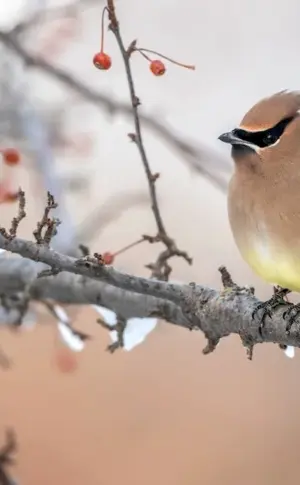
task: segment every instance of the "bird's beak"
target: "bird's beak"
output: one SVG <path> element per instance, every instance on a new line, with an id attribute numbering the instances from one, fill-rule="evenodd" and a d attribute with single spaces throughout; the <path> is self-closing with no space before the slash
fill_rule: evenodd
<path id="1" fill-rule="evenodd" d="M 218 138 L 219 140 L 225 143 L 228 143 L 232 145 L 247 145 L 247 143 L 239 138 L 231 132 L 221 134 Z"/>

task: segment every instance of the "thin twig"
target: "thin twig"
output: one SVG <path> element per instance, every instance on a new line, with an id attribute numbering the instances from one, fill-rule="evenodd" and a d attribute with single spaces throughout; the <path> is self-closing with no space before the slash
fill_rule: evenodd
<path id="1" fill-rule="evenodd" d="M 116 331 L 116 335 L 117 337 L 116 341 L 108 345 L 106 350 L 111 353 L 114 353 L 115 351 L 124 347 L 124 333 L 126 329 L 127 322 L 124 318 L 119 315 L 116 315 L 117 319 L 117 321 L 114 325 L 110 325 L 101 318 L 97 318 L 97 323 L 105 329 L 110 331 Z"/>
<path id="2" fill-rule="evenodd" d="M 16 237 L 18 228 L 21 221 L 26 217 L 25 206 L 26 205 L 25 194 L 20 188 L 18 192 L 19 207 L 18 214 L 17 216 L 13 218 L 10 230 L 10 237 L 12 238 Z"/>
<path id="3" fill-rule="evenodd" d="M 234 282 L 230 274 L 225 266 L 220 266 L 218 269 L 221 275 L 221 278 L 224 289 L 234 288 L 237 286 Z"/>
<path id="4" fill-rule="evenodd" d="M 18 215 L 12 219 L 11 226 L 8 232 L 3 228 L 0 227 L 0 233 L 7 239 L 11 240 L 15 238 L 16 237 L 18 228 L 21 221 L 26 217 L 25 206 L 26 205 L 25 194 L 20 188 L 18 192 L 17 196 L 19 204 L 18 209 Z"/>
<path id="5" fill-rule="evenodd" d="M 156 187 L 157 174 L 152 173 L 146 152 L 142 132 L 138 108 L 141 103 L 136 93 L 130 61 L 130 55 L 128 55 L 128 51 L 125 47 L 120 30 L 119 22 L 116 16 L 115 8 L 113 0 L 107 0 L 107 5 L 109 12 L 110 26 L 109 26 L 115 37 L 123 59 L 127 78 L 130 95 L 135 132 L 129 134 L 130 138 L 136 145 L 138 149 L 143 165 L 147 179 L 151 200 L 151 206 L 157 228 L 157 240 L 165 244 L 166 250 L 161 253 L 155 263 L 147 266 L 153 271 L 152 275 L 159 279 L 167 280 L 172 270 L 170 266 L 167 262 L 171 257 L 176 256 L 183 257 L 190 265 L 193 261 L 186 252 L 178 249 L 174 240 L 169 235 L 167 231 L 163 220 L 161 214 L 158 201 Z"/>
<path id="6" fill-rule="evenodd" d="M 56 320 L 64 325 L 69 328 L 73 335 L 79 338 L 84 342 L 93 338 L 88 334 L 84 332 L 74 329 L 69 320 L 69 317 L 66 315 L 67 318 L 63 319 L 58 309 L 59 309 L 58 305 L 49 300 L 42 300 L 42 302 L 45 307 Z"/>
<path id="7" fill-rule="evenodd" d="M 57 233 L 57 227 L 61 222 L 56 218 L 50 218 L 49 215 L 50 211 L 57 208 L 58 206 L 54 199 L 53 195 L 49 192 L 47 192 L 47 204 L 44 210 L 44 213 L 41 220 L 37 224 L 37 229 L 33 233 L 37 243 L 40 244 L 49 245 L 52 239 Z M 45 228 L 44 234 L 42 233 Z"/>
<path id="8" fill-rule="evenodd" d="M 159 236 L 162 240 L 167 237 L 167 234 L 164 223 L 161 216 L 158 202 L 156 188 L 156 183 L 157 177 L 152 173 L 146 152 L 142 135 L 141 126 L 138 109 L 140 101 L 136 94 L 134 84 L 133 76 L 131 71 L 130 60 L 123 42 L 118 25 L 115 28 L 111 23 L 111 29 L 115 36 L 123 58 L 130 94 L 135 129 L 135 133 L 129 133 L 130 138 L 136 145 L 139 151 L 146 175 L 151 199 L 152 206 L 151 206 L 157 226 Z"/>

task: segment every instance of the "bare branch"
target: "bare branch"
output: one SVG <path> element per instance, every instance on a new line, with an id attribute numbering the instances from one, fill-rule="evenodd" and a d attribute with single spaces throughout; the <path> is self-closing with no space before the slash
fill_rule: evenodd
<path id="1" fill-rule="evenodd" d="M 97 323 L 98 323 L 104 328 L 107 330 L 111 331 L 115 330 L 117 335 L 117 340 L 107 346 L 107 351 L 111 352 L 109 353 L 113 353 L 118 349 L 124 347 L 124 333 L 126 329 L 126 318 L 123 317 L 119 315 L 117 315 L 117 320 L 116 324 L 111 326 L 106 323 L 103 319 L 99 318 L 97 319 Z"/>
<path id="2" fill-rule="evenodd" d="M 33 233 L 37 243 L 42 244 L 49 246 L 52 239 L 56 234 L 57 230 L 57 226 L 61 223 L 58 219 L 49 217 L 50 211 L 57 208 L 58 204 L 55 201 L 53 196 L 47 191 L 47 204 L 44 211 L 41 221 L 37 223 L 37 229 Z M 42 233 L 45 228 L 44 234 Z"/>
<path id="3" fill-rule="evenodd" d="M 51 301 L 45 299 L 43 302 L 44 305 L 51 314 L 55 319 L 56 321 L 61 323 L 69 329 L 73 336 L 75 336 L 84 342 L 91 339 L 91 336 L 88 334 L 75 329 L 69 322 L 69 318 L 66 314 L 67 318 L 62 318 L 62 317 L 59 311 L 58 312 L 59 307 Z"/>
<path id="4" fill-rule="evenodd" d="M 20 188 L 17 195 L 18 197 L 19 205 L 18 210 L 18 214 L 17 216 L 13 218 L 9 232 L 7 232 L 4 228 L 0 228 L 0 232 L 8 239 L 12 239 L 16 237 L 17 231 L 18 228 L 21 221 L 26 217 L 25 206 L 26 201 L 25 198 L 25 194 Z"/>
<path id="5" fill-rule="evenodd" d="M 3 235 L 0 234 L 0 248 L 13 252 L 37 262 L 41 262 L 46 264 L 58 271 L 65 271 L 99 280 L 117 287 L 142 294 L 151 289 L 150 293 L 154 296 L 160 296 L 164 297 L 164 291 L 165 287 L 163 282 L 153 281 L 143 278 L 138 278 L 118 272 L 111 267 L 106 266 L 93 259 L 78 259 L 62 254 L 50 249 L 46 246 L 33 243 L 33 242 L 17 238 L 13 240 L 6 239 Z M 180 296 L 179 287 L 175 289 L 175 284 L 174 287 L 173 297 L 176 302 Z"/>
<path id="6" fill-rule="evenodd" d="M 165 308 L 163 305 L 163 300 L 154 298 L 148 295 L 140 295 L 108 285 L 102 282 L 93 280 L 89 278 L 64 272 L 54 277 L 38 279 L 34 279 L 37 272 L 36 263 L 27 259 L 18 257 L 14 258 L 0 258 L 0 294 L 5 292 L 6 295 L 14 295 L 23 291 L 28 281 L 33 281 L 30 288 L 31 299 L 39 301 L 50 300 L 56 301 L 59 304 L 96 305 L 101 305 L 112 310 L 126 318 L 152 316 L 159 314 L 160 318 L 168 318 L 176 324 L 188 325 L 183 316 L 179 308 L 172 304 L 168 304 Z"/>
<path id="7" fill-rule="evenodd" d="M 156 188 L 156 184 L 159 174 L 153 173 L 150 166 L 145 147 L 142 132 L 139 111 L 138 109 L 141 103 L 136 93 L 135 86 L 130 61 L 130 54 L 134 45 L 132 43 L 128 51 L 125 47 L 120 29 L 120 25 L 116 15 L 114 0 L 107 0 L 107 4 L 110 23 L 110 29 L 113 33 L 115 37 L 123 59 L 129 89 L 135 132 L 129 134 L 130 139 L 135 143 L 138 149 L 145 172 L 148 184 L 151 201 L 151 207 L 155 220 L 157 228 L 157 236 L 153 239 L 164 244 L 166 248 L 158 257 L 154 264 L 147 265 L 148 269 L 152 269 L 152 276 L 158 279 L 167 281 L 172 270 L 171 266 L 168 264 L 168 260 L 174 256 L 182 257 L 190 264 L 192 264 L 192 259 L 185 251 L 179 250 L 173 238 L 170 237 L 166 229 L 159 206 Z"/>
<path id="8" fill-rule="evenodd" d="M 15 218 L 14 224 L 9 232 L 1 228 L 0 233 L 0 247 L 25 258 L 0 258 L 0 294 L 10 295 L 20 291 L 25 297 L 26 306 L 33 300 L 44 302 L 50 300 L 63 303 L 102 305 L 115 311 L 119 319 L 118 338 L 115 348 L 123 345 L 123 322 L 129 317 L 147 317 L 155 315 L 171 323 L 182 326 L 190 330 L 199 328 L 204 334 L 208 343 L 202 353 L 207 354 L 213 352 L 222 338 L 233 333 L 239 335 L 243 344 L 247 348 L 249 358 L 252 358 L 254 344 L 266 342 L 276 342 L 282 347 L 287 345 L 300 347 L 300 322 L 296 318 L 288 332 L 283 308 L 279 307 L 271 317 L 267 316 L 262 330 L 259 317 L 252 318 L 260 303 L 255 297 L 252 289 L 242 288 L 235 284 L 225 267 L 220 268 L 224 290 L 220 292 L 194 283 L 181 285 L 166 282 L 172 269 L 168 263 L 169 258 L 176 255 L 191 261 L 187 254 L 179 249 L 166 230 L 159 208 L 155 185 L 159 175 L 151 171 L 144 145 L 141 129 L 141 121 L 145 122 L 162 137 L 188 157 L 191 164 L 195 164 L 198 155 L 206 154 L 203 149 L 196 150 L 172 134 L 166 127 L 155 120 L 139 113 L 138 107 L 140 103 L 135 90 L 129 56 L 120 33 L 113 0 L 107 0 L 111 29 L 115 36 L 123 58 L 130 92 L 131 106 L 116 102 L 98 93 L 76 80 L 71 75 L 39 58 L 28 53 L 15 34 L 0 32 L 0 42 L 20 56 L 28 66 L 36 67 L 72 89 L 86 99 L 112 113 L 119 112 L 133 116 L 135 132 L 130 135 L 131 140 L 137 145 L 147 177 L 153 212 L 157 227 L 157 236 L 144 236 L 151 242 L 163 242 L 166 248 L 159 256 L 156 262 L 148 266 L 152 271 L 152 276 L 166 281 L 143 278 L 120 272 L 107 265 L 100 254 L 95 253 L 93 257 L 88 254 L 79 259 L 65 255 L 51 249 L 49 245 L 55 232 L 58 221 L 49 218 L 49 211 L 56 206 L 52 196 L 48 193 L 48 203 L 44 215 L 35 232 L 36 243 L 17 238 L 16 233 L 20 217 Z M 220 179 L 210 170 L 206 170 L 201 159 L 200 171 L 208 177 L 221 185 Z M 39 274 L 40 263 L 49 267 Z M 41 233 L 46 228 L 45 235 Z"/>
<path id="9" fill-rule="evenodd" d="M 78 260 L 60 254 L 46 247 L 16 238 L 10 242 L 0 235 L 0 246 L 33 260 L 14 258 L 0 258 L 0 293 L 9 294 L 24 290 L 27 280 L 31 281 L 36 273 L 36 264 L 32 261 L 39 261 L 59 267 L 63 272 L 56 276 L 34 280 L 30 287 L 31 298 L 37 300 L 52 299 L 59 303 L 102 305 L 114 311 L 125 318 L 158 316 L 173 324 L 189 329 L 201 329 L 209 343 L 205 353 L 215 347 L 218 340 L 231 334 L 238 334 L 246 348 L 252 347 L 258 343 L 269 342 L 296 347 L 300 347 L 300 322 L 297 318 L 288 335 L 286 331 L 286 321 L 283 317 L 285 307 L 278 307 L 271 318 L 267 317 L 261 336 L 259 329 L 259 316 L 253 320 L 252 315 L 260 302 L 253 294 L 252 289 L 244 288 L 235 288 L 225 293 L 195 284 L 183 285 L 143 278 L 122 273 L 106 266 L 78 265 Z"/>
<path id="10" fill-rule="evenodd" d="M 18 214 L 17 216 L 13 218 L 12 223 L 10 230 L 10 238 L 12 238 L 16 237 L 17 232 L 20 222 L 26 217 L 25 206 L 26 203 L 25 198 L 25 193 L 20 188 L 18 192 L 19 207 Z"/>

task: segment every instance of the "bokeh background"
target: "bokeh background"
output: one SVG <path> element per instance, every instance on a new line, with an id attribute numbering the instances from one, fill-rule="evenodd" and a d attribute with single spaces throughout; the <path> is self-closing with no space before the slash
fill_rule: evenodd
<path id="1" fill-rule="evenodd" d="M 112 355 L 105 351 L 110 336 L 95 323 L 96 315 L 92 309 L 84 308 L 74 313 L 76 326 L 90 332 L 95 338 L 80 357 L 78 369 L 73 373 L 61 373 L 54 362 L 56 340 L 53 320 L 41 312 L 36 330 L 15 335 L 2 330 L 1 345 L 13 360 L 12 370 L 1 372 L 0 427 L 15 426 L 20 446 L 15 473 L 21 484 L 108 485 L 195 485 L 199 483 L 213 485 L 279 485 L 297 480 L 299 473 L 300 426 L 299 421 L 299 354 L 291 361 L 273 344 L 255 348 L 254 360 L 250 363 L 238 338 L 225 338 L 214 353 L 206 357 L 200 353 L 205 343 L 200 333 L 184 331 L 162 322 L 142 345 L 129 352 L 120 351 Z M 261 97 L 283 89 L 299 88 L 299 31 L 300 3 L 296 0 L 277 1 L 163 0 L 115 0 L 125 40 L 138 38 L 140 45 L 158 50 L 183 62 L 197 64 L 195 73 L 171 65 L 165 77 L 155 78 L 142 58 L 133 60 L 137 91 L 143 103 L 142 109 L 190 140 L 205 144 L 228 159 L 228 150 L 217 142 L 218 135 L 238 122 L 249 107 Z M 77 189 L 62 185 L 67 223 L 71 226 L 85 221 L 91 212 L 122 192 L 147 194 L 146 181 L 137 151 L 125 136 L 132 128 L 131 121 L 119 115 L 111 116 L 79 101 L 68 90 L 36 71 L 28 72 L 19 64 L 17 82 L 25 84 L 27 100 L 47 121 L 44 126 L 59 124 L 53 112 L 66 104 L 63 125 L 70 139 L 92 140 L 87 151 L 53 147 L 53 162 L 58 179 L 84 181 L 83 188 Z M 158 183 L 162 212 L 170 233 L 195 259 L 191 268 L 182 261 L 173 261 L 173 279 L 221 287 L 217 267 L 225 263 L 238 283 L 254 285 L 260 298 L 269 297 L 271 289 L 256 278 L 241 259 L 235 247 L 227 221 L 226 194 L 190 170 L 183 157 L 168 147 L 149 130 L 145 130 L 145 141 L 152 167 L 163 174 Z M 107 72 L 96 71 L 90 60 L 99 47 L 101 2 L 83 6 L 71 40 L 64 48 L 50 51 L 55 42 L 58 20 L 36 25 L 27 40 L 28 49 L 43 55 L 101 92 L 123 101 L 128 100 L 128 89 L 120 56 L 112 34 L 106 35 L 106 51 L 113 57 L 113 68 Z M 140 233 L 154 233 L 152 215 L 146 201 L 129 208 L 116 220 L 99 226 L 87 242 L 97 252 L 114 251 L 140 237 Z M 14 181 L 26 189 L 29 215 L 22 227 L 21 234 L 28 237 L 42 209 L 43 190 L 49 181 L 49 171 L 34 154 L 34 137 L 30 140 L 31 150 L 27 151 L 23 125 L 20 146 L 24 151 L 24 163 L 15 172 Z M 158 246 L 142 245 L 118 258 L 115 267 L 140 275 L 148 275 L 144 265 L 153 259 L 159 250 Z M 1 205 L 1 224 L 10 220 L 15 206 Z M 13 26 L 25 5 L 20 3 Z M 4 132 L 4 139 L 13 138 L 10 130 Z M 10 63 L 20 62 L 9 53 Z M 16 111 L 21 107 L 11 104 Z"/>

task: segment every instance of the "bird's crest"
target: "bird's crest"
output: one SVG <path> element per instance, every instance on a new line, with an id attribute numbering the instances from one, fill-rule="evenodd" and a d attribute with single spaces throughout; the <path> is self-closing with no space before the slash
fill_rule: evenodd
<path id="1" fill-rule="evenodd" d="M 239 126 L 241 128 L 248 131 L 259 131 L 268 129 L 274 126 L 279 122 L 284 119 L 295 116 L 300 108 L 300 91 L 291 91 L 285 90 L 274 94 L 272 96 L 262 99 L 257 103 L 246 113 Z"/>

